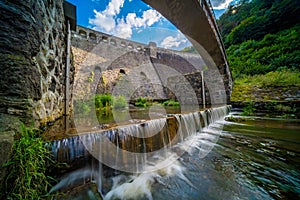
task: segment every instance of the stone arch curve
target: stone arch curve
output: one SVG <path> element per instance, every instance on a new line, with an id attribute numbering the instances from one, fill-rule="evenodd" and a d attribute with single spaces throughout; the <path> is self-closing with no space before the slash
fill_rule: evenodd
<path id="1" fill-rule="evenodd" d="M 204 60 L 205 64 L 210 68 L 217 68 L 223 77 L 224 84 L 227 98 L 227 102 L 229 102 L 232 89 L 232 78 L 227 59 L 224 46 L 221 39 L 213 14 L 212 15 L 210 4 L 205 0 L 159 0 L 161 1 L 153 0 L 142 0 L 147 4 L 154 8 L 159 12 L 178 28 L 190 41 L 201 56 Z"/>

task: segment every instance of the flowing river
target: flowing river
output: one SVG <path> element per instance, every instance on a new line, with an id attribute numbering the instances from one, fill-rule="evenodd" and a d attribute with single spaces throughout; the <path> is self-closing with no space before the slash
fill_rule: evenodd
<path id="1" fill-rule="evenodd" d="M 207 199 L 295 199 L 300 199 L 300 120 L 294 120 L 256 117 L 242 117 L 239 123 L 225 121 L 226 108 L 206 113 L 201 113 L 190 115 L 185 115 L 177 119 L 181 125 L 181 134 L 185 137 L 179 137 L 179 142 L 161 153 L 142 158 L 143 168 L 138 173 L 115 170 L 101 164 L 95 158 L 87 158 L 85 150 L 78 148 L 79 144 L 75 142 L 76 138 L 53 142 L 53 151 L 56 156 L 62 145 L 71 146 L 67 151 L 68 160 L 74 158 L 76 154 L 85 158 L 84 163 L 71 172 L 60 177 L 60 182 L 52 188 L 51 192 L 61 191 L 68 192 L 67 197 L 61 197 L 67 199 L 170 199 L 188 199 L 192 200 Z M 203 123 L 197 122 L 202 117 L 206 118 Z"/>

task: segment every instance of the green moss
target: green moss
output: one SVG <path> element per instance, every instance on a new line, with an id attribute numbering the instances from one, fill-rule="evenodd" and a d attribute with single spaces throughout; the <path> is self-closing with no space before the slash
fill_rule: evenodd
<path id="1" fill-rule="evenodd" d="M 108 81 L 104 75 L 102 75 L 102 79 L 103 85 L 105 88 L 107 84 L 108 82 Z"/>
<path id="2" fill-rule="evenodd" d="M 88 82 L 93 82 L 94 81 L 94 77 L 95 75 L 93 70 L 92 72 L 91 70 L 90 75 L 88 78 Z"/>

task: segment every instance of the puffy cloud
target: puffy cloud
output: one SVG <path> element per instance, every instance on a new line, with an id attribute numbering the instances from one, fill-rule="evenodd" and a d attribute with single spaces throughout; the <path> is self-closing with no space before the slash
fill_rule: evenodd
<path id="1" fill-rule="evenodd" d="M 150 9 L 148 10 L 147 10 L 143 12 L 143 16 L 142 18 L 145 23 L 149 26 L 153 25 L 155 22 L 160 21 L 158 20 L 162 17 L 156 10 Z"/>
<path id="2" fill-rule="evenodd" d="M 108 5 L 104 11 L 98 11 L 94 10 L 95 15 L 93 19 L 89 19 L 89 23 L 93 26 L 94 29 L 101 31 L 127 39 L 131 38 L 132 34 L 134 28 L 140 28 L 150 26 L 159 21 L 162 17 L 156 10 L 150 9 L 143 11 L 142 17 L 138 17 L 135 13 L 128 13 L 125 18 L 119 18 L 117 16 L 120 12 L 125 0 L 111 0 Z"/>
<path id="3" fill-rule="evenodd" d="M 183 44 L 187 43 L 188 42 L 187 39 L 184 38 L 183 35 L 179 34 L 178 33 L 175 37 L 171 36 L 166 36 L 168 37 L 164 38 L 160 45 L 161 47 L 169 49 L 171 48 L 178 47 Z"/>
<path id="4" fill-rule="evenodd" d="M 109 15 L 105 15 L 103 12 L 99 12 L 95 10 L 94 9 L 95 17 L 94 19 L 89 19 L 89 23 L 93 25 L 95 28 L 96 29 L 101 30 L 99 31 L 105 30 L 103 31 L 109 32 L 115 29 L 116 25 L 114 17 Z"/>
<path id="5" fill-rule="evenodd" d="M 144 20 L 142 18 L 138 18 L 136 15 L 136 13 L 128 13 L 126 17 L 126 22 L 132 26 L 133 27 L 141 27 L 145 25 Z"/>
<path id="6" fill-rule="evenodd" d="M 233 0 L 212 0 L 213 9 L 218 10 L 227 9 L 231 2 L 235 1 Z"/>
<path id="7" fill-rule="evenodd" d="M 111 0 L 108 5 L 104 11 L 104 14 L 107 15 L 113 16 L 119 14 L 120 12 L 121 7 L 123 7 L 124 3 L 125 0 Z"/>
<path id="8" fill-rule="evenodd" d="M 116 27 L 115 34 L 116 32 L 115 36 L 127 39 L 130 38 L 131 38 L 132 34 L 132 28 L 130 24 L 126 23 L 125 23 L 124 19 L 122 19 L 118 21 L 118 25 Z"/>
<path id="9" fill-rule="evenodd" d="M 126 17 L 126 22 L 131 25 L 131 26 L 136 28 L 150 26 L 157 22 L 161 19 L 162 16 L 156 11 L 152 9 L 148 9 L 150 10 L 143 11 L 142 17 L 138 17 L 137 18 L 136 13 L 128 13 L 128 15 Z"/>

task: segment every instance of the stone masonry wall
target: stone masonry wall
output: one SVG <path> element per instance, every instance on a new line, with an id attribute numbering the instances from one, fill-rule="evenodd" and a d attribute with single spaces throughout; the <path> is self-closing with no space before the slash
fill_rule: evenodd
<path id="1" fill-rule="evenodd" d="M 207 106 L 212 105 L 223 105 L 229 103 L 231 89 L 230 78 L 226 66 L 207 67 L 202 57 L 197 54 L 188 53 L 159 48 L 153 43 L 146 45 L 108 35 L 97 31 L 78 26 L 76 32 L 73 32 L 72 43 L 73 47 L 88 54 L 85 58 L 84 61 L 76 71 L 81 72 L 76 74 L 78 80 L 76 86 L 76 91 L 80 91 L 80 99 L 84 98 L 84 94 L 104 93 L 123 94 L 128 100 L 134 100 L 139 97 L 143 97 L 160 100 L 174 98 L 186 104 L 202 104 L 202 82 L 201 71 L 204 71 L 205 93 Z M 92 73 L 93 81 L 87 81 Z M 75 61 L 78 60 L 75 55 Z M 84 55 L 81 52 L 80 56 Z"/>
<path id="2" fill-rule="evenodd" d="M 1 40 L 0 59 L 1 64 L 0 69 L 0 91 L 1 95 L 0 100 L 1 114 L 8 114 L 21 117 L 24 122 L 34 121 L 43 122 L 54 120 L 63 114 L 64 103 L 65 61 L 65 50 L 66 46 L 65 37 L 65 30 L 62 0 L 29 0 L 25 1 L 5 1 L 0 4 L 1 8 L 0 38 L 6 38 Z M 37 127 L 40 124 L 36 123 Z"/>
<path id="3" fill-rule="evenodd" d="M 0 99 L 0 165 L 8 158 L 13 139 L 14 133 L 19 129 L 21 121 L 31 126 L 34 125 L 37 127 L 42 123 L 54 120 L 63 115 L 64 110 L 65 70 L 66 29 L 64 23 L 63 4 L 63 0 L 24 0 L 20 1 L 6 0 L 0 1 L 0 39 Z M 0 181 L 1 185 L 4 171 L 1 168 Z"/>

